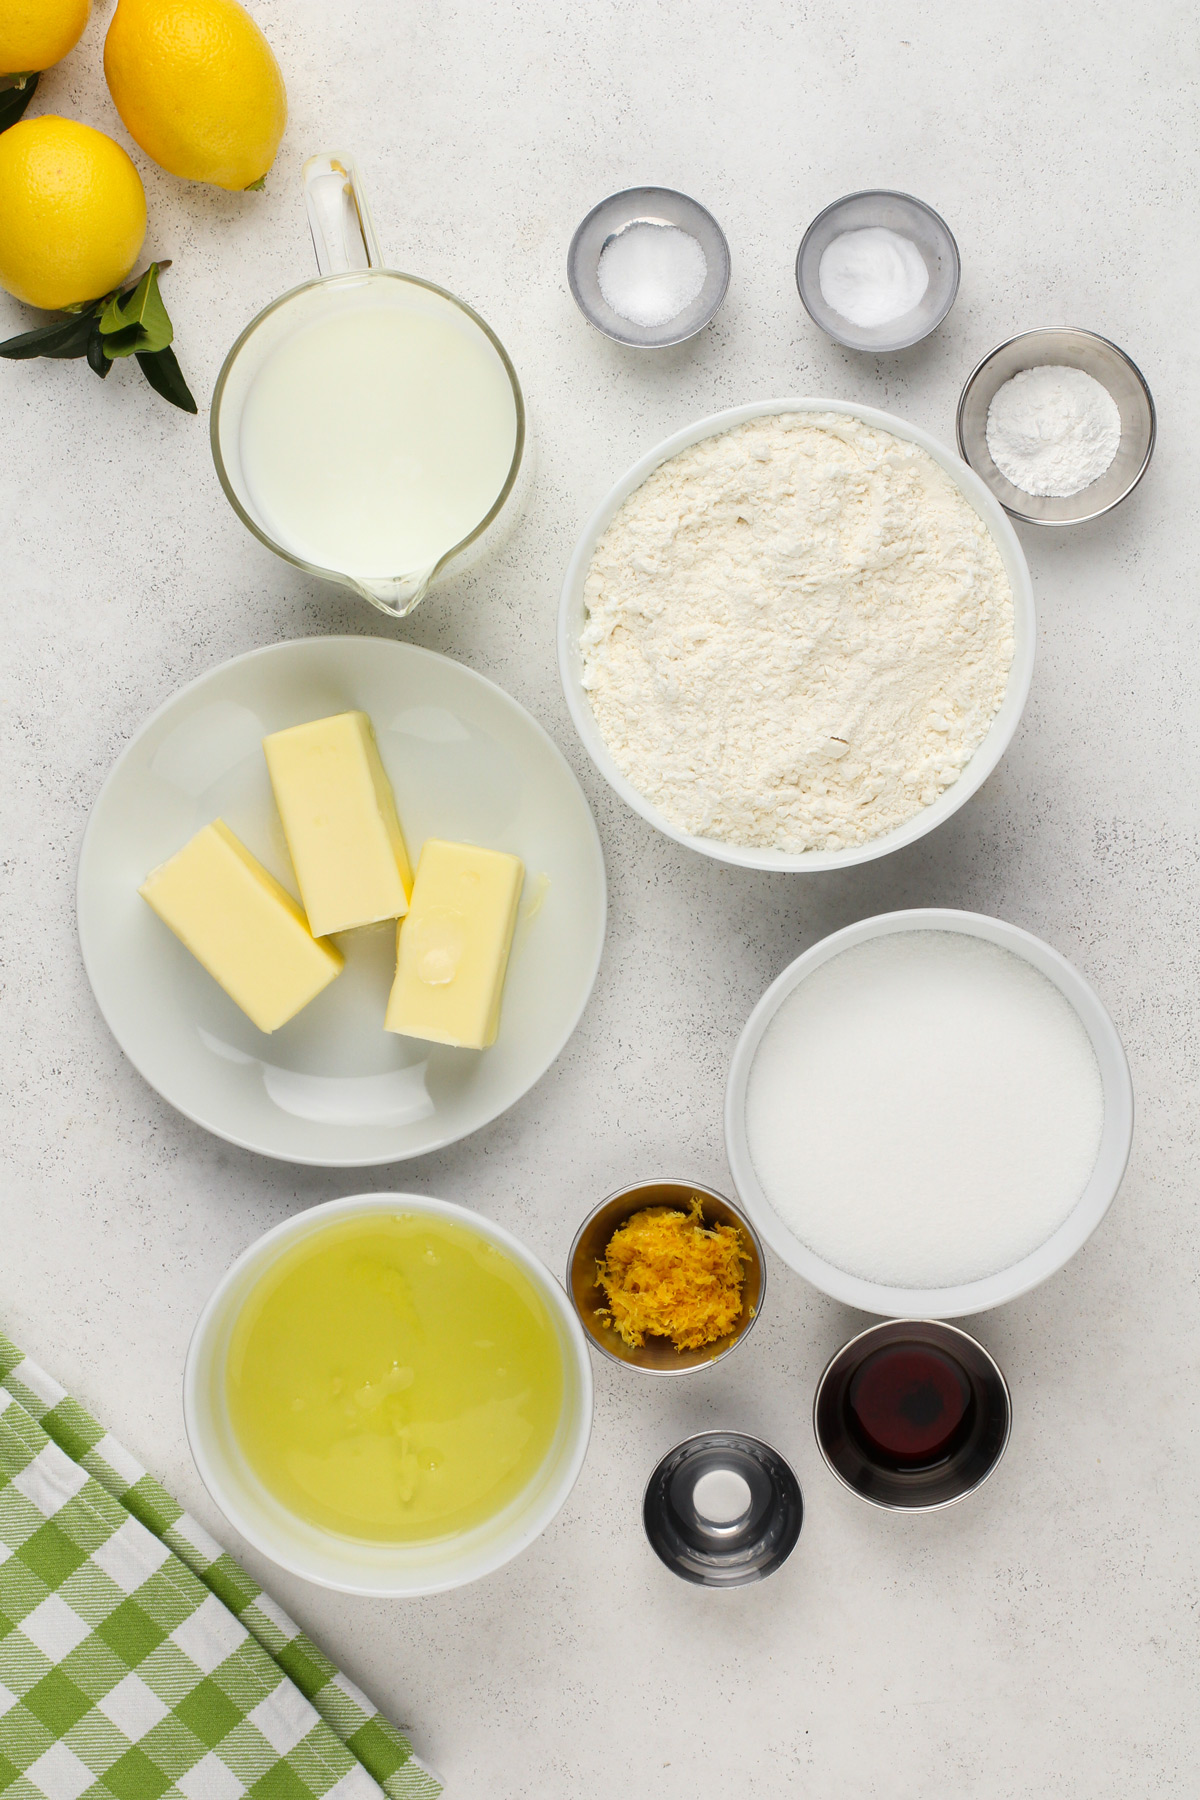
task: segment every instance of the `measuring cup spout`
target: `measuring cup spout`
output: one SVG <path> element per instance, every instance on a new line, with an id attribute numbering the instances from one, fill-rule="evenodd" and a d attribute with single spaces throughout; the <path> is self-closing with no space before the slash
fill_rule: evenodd
<path id="1" fill-rule="evenodd" d="M 436 564 L 416 575 L 383 579 L 355 578 L 354 584 L 369 602 L 395 618 L 405 617 L 423 599 L 437 568 Z"/>
<path id="2" fill-rule="evenodd" d="M 323 276 L 382 267 L 383 258 L 359 171 L 353 157 L 340 153 L 323 153 L 309 158 L 303 166 L 301 179 L 319 272 Z"/>

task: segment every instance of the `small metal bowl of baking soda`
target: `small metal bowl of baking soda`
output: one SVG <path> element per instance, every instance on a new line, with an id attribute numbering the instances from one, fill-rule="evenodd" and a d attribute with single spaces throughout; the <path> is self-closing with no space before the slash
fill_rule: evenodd
<path id="1" fill-rule="evenodd" d="M 592 1346 L 617 1363 L 655 1374 L 678 1374 L 709 1367 L 733 1350 L 749 1332 L 761 1310 L 765 1287 L 765 1258 L 758 1236 L 744 1215 L 723 1196 L 699 1184 L 677 1179 L 656 1179 L 630 1185 L 609 1196 L 586 1217 L 576 1236 L 568 1259 L 567 1289 Z"/>
<path id="2" fill-rule="evenodd" d="M 634 348 L 664 348 L 687 341 L 710 323 L 724 301 L 730 278 L 730 253 L 724 234 L 712 215 L 700 203 L 673 189 L 640 186 L 610 196 L 589 211 L 572 238 L 568 258 L 568 280 L 574 300 L 590 323 L 611 339 Z"/>
<path id="3" fill-rule="evenodd" d="M 796 257 L 796 282 L 802 302 L 816 324 L 836 342 L 852 349 L 883 354 L 907 348 L 923 340 L 943 322 L 954 302 L 959 285 L 960 261 L 956 240 L 941 216 L 925 203 L 905 193 L 888 190 L 865 190 L 848 195 L 824 208 L 808 226 Z"/>
<path id="4" fill-rule="evenodd" d="M 1078 327 L 1024 331 L 996 347 L 974 368 L 963 389 L 957 412 L 957 441 L 962 456 L 988 486 L 1011 516 L 1027 523 L 1064 527 L 1093 520 L 1113 509 L 1133 491 L 1147 470 L 1156 440 L 1156 413 L 1150 390 L 1140 370 L 1122 349 L 1098 334 Z"/>

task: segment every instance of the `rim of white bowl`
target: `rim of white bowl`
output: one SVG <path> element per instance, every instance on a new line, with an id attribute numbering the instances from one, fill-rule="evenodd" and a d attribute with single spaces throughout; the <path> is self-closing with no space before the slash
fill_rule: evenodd
<path id="1" fill-rule="evenodd" d="M 1059 1271 L 1096 1229 L 1116 1195 L 1126 1170 L 1132 1142 L 1134 1101 L 1128 1063 L 1115 1025 L 1093 988 L 1059 952 L 1026 930 L 989 915 L 944 908 L 919 908 L 872 916 L 823 938 L 784 969 L 756 1004 L 735 1046 L 726 1090 L 725 1125 L 727 1155 L 737 1194 L 764 1240 L 786 1264 L 828 1296 L 865 1312 L 889 1318 L 948 1319 L 985 1311 L 1021 1296 Z M 1089 1036 L 1100 1067 L 1105 1116 L 1096 1162 L 1084 1192 L 1064 1222 L 1037 1249 L 1003 1270 L 971 1282 L 938 1288 L 906 1288 L 876 1283 L 851 1274 L 826 1261 L 801 1242 L 780 1217 L 760 1183 L 751 1159 L 745 1123 L 746 1090 L 752 1065 L 762 1036 L 784 1000 L 816 969 L 855 944 L 894 933 L 931 929 L 952 931 L 984 939 L 1021 956 L 1055 984 L 1074 1009 Z"/>
<path id="2" fill-rule="evenodd" d="M 185 1360 L 183 1399 L 185 1429 L 193 1458 L 209 1495 L 238 1532 L 275 1565 L 310 1582 L 335 1591 L 383 1598 L 418 1597 L 466 1585 L 501 1568 L 528 1547 L 547 1527 L 565 1503 L 582 1468 L 590 1440 L 594 1394 L 592 1371 L 585 1335 L 567 1293 L 549 1268 L 508 1229 L 459 1204 L 412 1193 L 374 1192 L 324 1202 L 289 1217 L 255 1240 L 228 1268 L 208 1298 L 193 1330 Z M 363 1552 L 376 1551 L 373 1567 L 384 1579 L 337 1579 L 306 1564 L 304 1556 L 280 1548 L 247 1512 L 227 1482 L 203 1417 L 202 1388 L 220 1377 L 216 1363 L 227 1328 L 223 1313 L 230 1295 L 251 1269 L 265 1268 L 288 1241 L 306 1236 L 340 1215 L 401 1210 L 455 1220 L 506 1251 L 524 1271 L 562 1324 L 580 1394 L 575 1418 L 569 1423 L 559 1471 L 533 1510 L 515 1519 L 515 1528 L 497 1535 L 460 1571 L 432 1578 L 388 1576 L 385 1546 L 362 1545 Z M 351 1571 L 357 1546 L 354 1541 L 316 1532 L 337 1545 Z M 433 1545 L 432 1557 L 446 1558 L 445 1545 Z"/>
<path id="3" fill-rule="evenodd" d="M 843 400 L 795 397 L 754 402 L 708 415 L 668 437 L 625 472 L 592 514 L 577 541 L 564 578 L 558 618 L 558 660 L 562 690 L 576 731 L 597 770 L 630 808 L 672 840 L 717 861 L 760 870 L 818 872 L 852 866 L 890 854 L 924 837 L 965 804 L 994 770 L 1015 734 L 1029 694 L 1036 644 L 1036 616 L 1031 578 L 1025 554 L 1007 513 L 986 484 L 956 452 L 922 429 L 882 410 Z M 737 845 L 691 835 L 670 822 L 618 769 L 605 743 L 583 688 L 579 638 L 584 618 L 583 588 L 595 545 L 623 502 L 665 461 L 708 436 L 720 435 L 753 418 L 794 412 L 842 414 L 919 445 L 945 470 L 987 525 L 1003 561 L 1014 596 L 1014 655 L 1003 700 L 986 736 L 956 781 L 929 806 L 890 832 L 845 850 L 789 852 Z"/>

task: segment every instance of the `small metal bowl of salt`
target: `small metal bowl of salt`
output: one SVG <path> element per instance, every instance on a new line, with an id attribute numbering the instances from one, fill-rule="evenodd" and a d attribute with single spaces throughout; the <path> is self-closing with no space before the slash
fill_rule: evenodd
<path id="1" fill-rule="evenodd" d="M 568 280 L 573 297 L 587 320 L 610 339 L 635 348 L 665 348 L 689 340 L 709 324 L 724 301 L 730 278 L 730 250 L 719 224 L 702 205 L 680 192 L 660 187 L 638 187 L 609 196 L 590 211 L 572 237 L 568 258 Z"/>
<path id="2" fill-rule="evenodd" d="M 885 354 L 908 348 L 925 338 L 942 323 L 955 301 L 961 265 L 956 242 L 944 220 L 930 207 L 912 195 L 888 190 L 867 190 L 850 194 L 824 208 L 809 225 L 797 254 L 796 279 L 801 300 L 816 324 L 836 342 L 851 349 Z"/>
<path id="3" fill-rule="evenodd" d="M 1156 413 L 1150 390 L 1140 370 L 1120 347 L 1093 332 L 1075 327 L 1024 331 L 1001 344 L 982 359 L 965 383 L 956 413 L 959 452 L 1013 517 L 1030 524 L 1065 526 L 1088 522 L 1113 509 L 1135 489 L 1149 466 L 1156 439 Z"/>

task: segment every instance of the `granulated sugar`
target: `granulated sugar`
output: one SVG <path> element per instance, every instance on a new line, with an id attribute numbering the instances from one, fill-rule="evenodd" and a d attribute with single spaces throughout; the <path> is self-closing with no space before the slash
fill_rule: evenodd
<path id="1" fill-rule="evenodd" d="M 780 1217 L 801 1241 L 829 1263 L 860 1278 L 902 1287 L 943 1287 L 1005 1270 L 1047 1240 L 1075 1207 L 1095 1166 L 1103 1121 L 1103 1096 L 1098 1061 L 1079 1017 L 1055 985 L 1016 954 L 980 939 L 949 931 L 924 930 L 892 934 L 853 946 L 817 969 L 784 1001 L 764 1034 L 751 1068 L 746 1103 L 747 1144 L 759 1180 Z"/>

